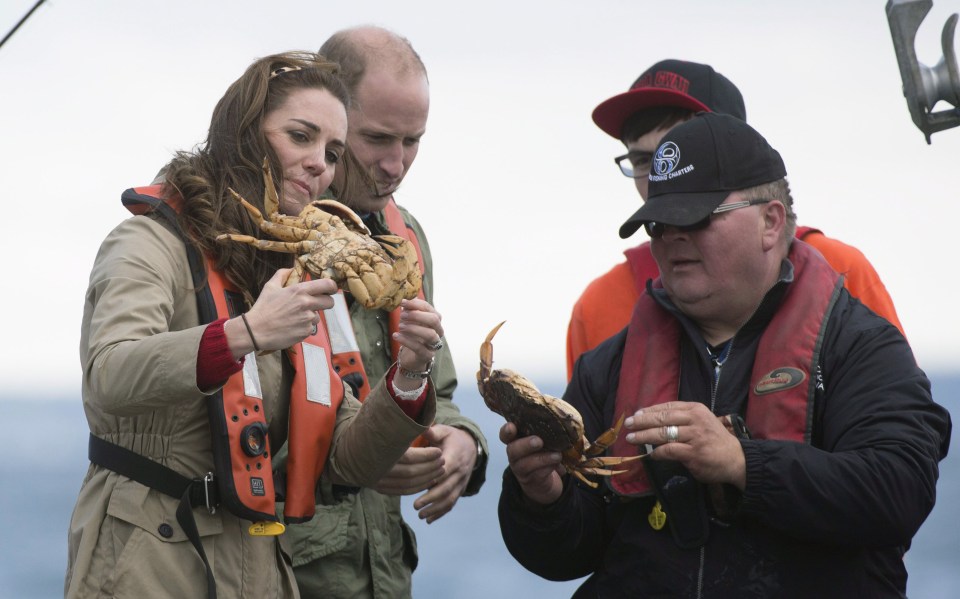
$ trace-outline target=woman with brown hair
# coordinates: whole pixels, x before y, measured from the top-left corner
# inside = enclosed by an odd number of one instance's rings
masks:
[[[215,108],[206,142],[193,152],[179,152],[163,170],[160,184],[126,191],[123,202],[137,215],[118,225],[103,242],[90,275],[82,324],[83,403],[90,430],[90,461],[70,525],[65,596],[166,596],[297,597],[292,570],[276,539],[283,528],[275,514],[274,497],[285,494],[284,520],[289,524],[313,517],[313,490],[321,473],[340,484],[366,486],[378,480],[434,418],[435,398],[427,377],[437,341],[443,334],[439,315],[422,300],[405,301],[399,341],[407,351],[370,393],[362,408],[334,371],[322,311],[333,307],[334,280],[320,278],[283,286],[294,260],[290,254],[262,252],[248,245],[216,242],[225,233],[261,236],[256,222],[230,192],[232,188],[265,214],[264,156],[279,193],[280,213],[294,216],[328,189],[346,151],[348,93],[336,74],[337,66],[312,53],[291,52],[258,59],[233,83]],[[289,448],[285,483],[273,484],[271,453],[287,441]]]

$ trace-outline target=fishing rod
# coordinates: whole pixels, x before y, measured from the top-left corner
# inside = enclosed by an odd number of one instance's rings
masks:
[[[19,22],[12,28],[0,42],[0,47],[2,47],[7,41],[23,24],[45,0],[38,0],[25,16],[21,18]]]

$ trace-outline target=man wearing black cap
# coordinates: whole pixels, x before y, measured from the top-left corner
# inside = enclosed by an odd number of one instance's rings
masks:
[[[708,65],[671,59],[658,62],[645,71],[627,91],[604,101],[593,112],[593,120],[603,131],[624,143],[627,153],[615,159],[622,174],[632,178],[642,199],[646,200],[652,153],[668,129],[702,111],[710,111],[734,116],[746,121],[744,102],[741,93],[731,81]],[[635,302],[648,280],[659,276],[647,242],[625,251],[626,260],[590,283],[574,306],[567,334],[567,373],[569,378],[577,358],[626,326]],[[835,270],[845,274],[845,285],[851,293],[903,331],[891,299],[874,268],[860,251],[809,227],[797,227],[796,235],[820,251]]]
[[[838,273],[812,247],[794,238],[795,218],[780,155],[749,125],[729,115],[702,113],[670,130],[652,154],[648,200],[621,228],[625,236],[643,227],[651,238],[651,250],[661,274],[639,297],[628,327],[579,359],[564,398],[582,412],[586,437],[593,440],[623,415],[625,429],[609,450],[615,457],[648,454],[592,488],[562,472],[558,453],[543,451],[538,437],[516,438],[516,428],[509,423],[499,431],[511,466],[504,476],[499,512],[502,535],[512,555],[529,570],[554,581],[589,576],[574,597],[904,597],[907,577],[902,555],[934,504],[939,460],[946,456],[951,428],[949,413],[931,399],[929,383],[899,330],[851,297]]]

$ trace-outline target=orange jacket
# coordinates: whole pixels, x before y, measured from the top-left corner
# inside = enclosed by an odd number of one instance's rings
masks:
[[[573,366],[579,356],[620,331],[628,324],[635,303],[644,287],[646,280],[658,277],[659,273],[650,253],[650,243],[646,242],[624,252],[627,259],[590,283],[574,306],[567,334],[567,378],[572,375]],[[826,237],[821,231],[807,227],[798,227],[797,236],[818,250],[835,270],[845,276],[845,286],[852,295],[858,298],[873,311],[893,324],[903,333],[903,328],[897,316],[893,302],[873,266],[859,250],[840,241]]]

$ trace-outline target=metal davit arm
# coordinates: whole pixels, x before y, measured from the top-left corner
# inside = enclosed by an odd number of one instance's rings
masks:
[[[928,144],[933,133],[960,125],[960,73],[954,47],[954,38],[958,17],[956,13],[952,14],[945,23],[941,38],[943,56],[935,67],[927,67],[918,61],[915,50],[915,37],[921,23],[932,7],[932,0],[888,0],[886,11],[903,84],[903,90],[913,122],[924,134]],[[940,99],[952,104],[953,108],[932,113],[932,108]]]

